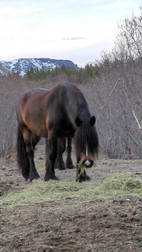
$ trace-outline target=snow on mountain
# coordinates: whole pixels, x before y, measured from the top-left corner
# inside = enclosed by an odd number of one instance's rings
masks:
[[[31,69],[31,68],[41,70],[42,68],[45,70],[53,69],[58,68],[62,66],[71,67],[77,69],[79,69],[79,67],[71,61],[69,60],[60,60],[45,58],[27,58],[23,59],[19,59],[10,61],[0,61],[0,74],[5,75],[6,75],[9,73],[18,73],[23,77],[27,72],[27,71]]]

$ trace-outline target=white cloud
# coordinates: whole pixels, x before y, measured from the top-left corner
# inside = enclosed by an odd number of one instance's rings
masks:
[[[67,58],[73,60],[82,66],[96,57],[101,50],[109,50],[112,46],[115,37],[118,32],[117,22],[123,20],[126,16],[130,16],[133,10],[137,12],[139,9],[139,4],[132,0],[115,0],[117,1],[109,0],[68,0],[70,1],[63,0],[59,1],[55,0],[50,1],[48,0],[24,0],[22,1],[6,0],[4,1],[0,1],[0,25],[1,29],[0,36],[0,60],[7,60],[22,57],[44,57]],[[65,39],[66,38],[84,38],[82,39]]]

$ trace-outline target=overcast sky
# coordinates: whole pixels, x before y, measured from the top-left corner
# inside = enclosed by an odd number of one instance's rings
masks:
[[[118,33],[118,24],[122,22],[126,17],[131,18],[133,12],[136,16],[140,16],[140,10],[141,0],[20,0],[0,0],[0,61],[7,60],[12,60],[20,58],[42,57],[47,58],[64,59],[68,59],[83,67],[89,62],[91,62],[99,57],[102,51],[108,51],[113,47],[115,38]]]

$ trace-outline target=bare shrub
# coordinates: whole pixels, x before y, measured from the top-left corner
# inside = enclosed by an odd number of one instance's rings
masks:
[[[15,106],[17,99],[17,98],[21,92],[21,90],[25,90],[22,84],[22,79],[16,75],[9,75],[7,76],[0,76],[0,140],[1,138],[0,145],[0,156],[6,155],[6,154],[10,153],[14,146],[15,146],[16,138],[16,121]]]

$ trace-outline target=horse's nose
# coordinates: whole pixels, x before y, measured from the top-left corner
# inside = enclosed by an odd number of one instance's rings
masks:
[[[85,160],[84,162],[83,160],[83,165],[87,168],[88,168],[92,167],[93,163],[93,161],[91,160]]]

